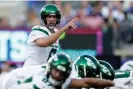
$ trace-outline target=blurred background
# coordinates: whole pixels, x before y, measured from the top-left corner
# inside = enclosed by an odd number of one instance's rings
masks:
[[[70,20],[75,17],[79,17],[79,21],[77,22],[76,23],[78,27],[76,30],[72,31],[70,30],[65,32],[60,38],[60,48],[59,52],[63,51],[70,55],[74,61],[77,56],[78,56],[82,54],[89,54],[95,56],[99,59],[105,60],[109,62],[116,69],[117,69],[125,62],[131,60],[133,60],[133,1],[53,1],[11,1],[5,0],[7,1],[0,1],[0,71],[1,75],[0,76],[4,76],[7,72],[13,69],[18,67],[22,67],[23,61],[24,63],[25,57],[26,41],[29,33],[34,25],[38,25],[41,24],[40,15],[40,11],[43,6],[48,3],[52,3],[57,5],[61,9],[62,17],[60,25],[60,28],[64,26]]]

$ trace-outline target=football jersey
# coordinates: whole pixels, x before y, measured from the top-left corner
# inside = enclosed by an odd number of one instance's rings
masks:
[[[45,70],[46,65],[44,64],[45,65],[41,65],[37,66],[39,65],[30,67],[22,68],[18,68],[14,70],[7,74],[7,75],[4,81],[3,85],[3,89],[7,89],[13,85],[14,84],[18,83],[22,81],[26,78],[28,78],[28,77],[33,75],[34,74],[38,73],[39,72],[43,72],[41,71],[46,72],[46,68]]]
[[[47,76],[44,76],[44,73],[41,73],[34,75],[24,80],[22,83],[18,84],[19,88],[20,86],[24,88],[21,88],[21,89],[25,88],[26,89],[68,89],[69,86],[71,82],[71,78],[67,78],[65,82],[61,84],[61,86],[56,87],[51,84]]]
[[[114,79],[115,85],[114,87],[106,88],[109,89],[133,89],[133,77],[129,77],[127,78],[118,78]]]
[[[133,89],[133,78],[132,71],[126,70],[123,71],[119,70],[115,72],[115,80],[114,78],[115,86],[113,87],[108,88],[110,89]]]
[[[120,70],[133,70],[133,61],[128,61],[124,63],[120,68]]]
[[[29,35],[27,42],[27,46],[26,61],[30,62],[32,63],[29,63],[28,62],[28,67],[30,64],[33,65],[37,65],[46,63],[46,60],[47,62],[49,58],[57,52],[58,48],[58,40],[53,44],[47,47],[39,47],[34,41],[39,38],[43,37],[47,37],[51,35],[52,35],[52,34],[47,27],[38,25],[36,27],[35,25],[32,29],[31,33]],[[55,29],[54,29],[55,32],[59,30]],[[36,63],[33,63],[31,62],[35,62]],[[29,60],[31,61],[28,61]]]
[[[49,81],[45,81],[47,80],[47,75],[46,77],[47,71],[47,65],[40,65],[42,66],[38,65],[40,66],[34,66],[30,67],[20,68],[15,70],[10,73],[9,74],[6,78],[6,80],[4,82],[3,89],[7,89],[10,88],[12,89],[16,87],[21,86],[22,83],[23,88],[26,89],[26,88],[23,87],[30,87],[28,88],[31,89],[33,88],[34,89],[55,89],[52,85],[51,86]],[[69,79],[65,79],[67,80],[62,84],[61,89],[67,89],[68,87],[71,82],[71,78],[67,78]],[[15,88],[17,89],[19,89],[19,88]],[[12,88],[10,87],[14,87]],[[35,88],[33,87],[37,87]],[[19,86],[16,86],[17,85]]]

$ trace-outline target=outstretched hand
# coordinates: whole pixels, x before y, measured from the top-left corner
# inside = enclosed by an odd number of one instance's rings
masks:
[[[73,19],[66,24],[68,25],[64,26],[68,29],[72,29],[73,30],[77,28],[76,23],[75,25],[75,21],[76,21],[80,18],[75,18]]]

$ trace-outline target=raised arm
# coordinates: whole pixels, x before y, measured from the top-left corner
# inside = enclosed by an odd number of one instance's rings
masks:
[[[82,79],[72,79],[72,81],[69,87],[72,88],[91,88],[89,87],[98,88],[102,88],[114,86],[114,82],[113,82],[109,80],[102,79],[94,78],[84,78]]]
[[[75,29],[77,26],[73,23],[79,18],[75,18],[73,19],[69,22],[68,23],[67,25],[55,33],[47,37],[43,37],[39,38],[34,41],[37,45],[41,47],[45,47],[49,46],[57,41],[57,40],[65,30],[71,29]]]

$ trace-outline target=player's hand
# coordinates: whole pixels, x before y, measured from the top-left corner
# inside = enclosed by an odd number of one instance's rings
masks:
[[[78,18],[76,18],[72,19],[69,23],[68,21],[67,25],[65,25],[66,30],[71,29],[73,30],[77,28],[76,24],[74,22],[78,20]]]

